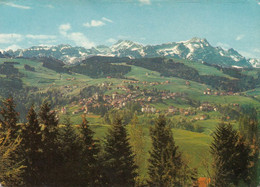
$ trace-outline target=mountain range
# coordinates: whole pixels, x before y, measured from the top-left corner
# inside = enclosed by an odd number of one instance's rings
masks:
[[[93,56],[106,56],[127,57],[131,58],[154,57],[171,57],[190,60],[195,61],[205,62],[210,64],[214,64],[222,66],[233,67],[260,67],[260,59],[247,59],[240,54],[235,50],[233,48],[226,50],[220,47],[214,47],[205,39],[195,37],[187,41],[175,42],[166,43],[158,45],[144,45],[127,40],[120,40],[116,43],[109,47],[110,46],[101,45],[87,49],[83,47],[73,47],[70,45],[65,45],[63,44],[55,46],[34,46],[27,49],[19,49],[15,51],[12,50],[4,51],[2,55],[9,55],[15,57],[23,57],[27,58],[38,57],[50,56],[63,61],[68,64],[73,64],[78,63],[87,58]]]

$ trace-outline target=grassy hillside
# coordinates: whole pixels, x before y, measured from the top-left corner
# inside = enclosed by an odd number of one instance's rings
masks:
[[[183,92],[201,95],[203,89],[204,90],[207,88],[211,88],[211,86],[204,85],[196,82],[190,81],[190,86],[187,86],[186,84],[186,80],[174,77],[162,77],[159,72],[153,71],[140,67],[135,66],[131,66],[131,71],[125,76],[127,77],[136,79],[140,81],[157,82],[161,82],[170,81],[170,84],[164,85],[157,85],[152,87],[155,87],[162,90],[166,89],[171,91],[174,92]]]
[[[225,74],[216,68],[215,67],[207,66],[201,63],[202,62],[197,62],[181,59],[173,59],[174,61],[183,63],[190,67],[194,68],[198,71],[200,75],[212,75],[224,77],[232,79],[234,79],[234,78],[230,76]]]
[[[105,94],[110,96],[114,93],[123,94],[127,95],[129,90],[125,89],[120,89],[117,87],[125,87],[132,85],[126,81],[140,81],[133,84],[134,89],[131,94],[155,89],[162,91],[169,91],[172,93],[181,93],[182,95],[175,98],[167,98],[162,100],[160,97],[157,102],[145,103],[154,107],[163,113],[167,113],[170,106],[185,110],[196,110],[196,114],[189,115],[181,114],[167,116],[177,123],[181,119],[185,118],[191,125],[196,125],[202,127],[202,132],[193,132],[189,130],[173,128],[173,134],[176,142],[180,149],[191,163],[191,167],[198,167],[200,176],[205,176],[206,172],[202,163],[204,159],[211,159],[208,152],[211,139],[211,135],[217,124],[221,122],[223,115],[220,111],[201,111],[197,108],[203,103],[209,103],[214,106],[221,105],[225,106],[229,104],[238,104],[239,106],[245,104],[251,104],[260,111],[260,87],[237,94],[224,95],[204,94],[204,90],[212,90],[220,92],[225,92],[221,89],[215,90],[211,86],[193,81],[188,81],[182,78],[160,76],[163,74],[133,64],[119,63],[132,69],[123,76],[119,78],[106,77],[100,78],[92,78],[86,75],[75,73],[60,73],[42,66],[42,62],[26,59],[12,59],[0,58],[0,64],[7,62],[19,62],[13,66],[17,68],[22,75],[20,78],[24,84],[24,88],[27,86],[39,88],[35,91],[30,91],[24,95],[28,97],[32,97],[37,93],[45,93],[55,91],[60,94],[57,98],[71,99],[71,102],[54,106],[58,112],[61,124],[65,116],[59,111],[63,107],[67,107],[67,113],[71,118],[73,124],[77,125],[81,123],[81,116],[83,112],[72,114],[75,111],[82,107],[79,103],[78,99],[88,99],[86,98],[81,98],[80,94],[83,89],[92,86],[100,88],[102,83],[109,83],[112,85],[105,88],[102,88]],[[199,63],[186,60],[172,59],[176,62],[179,62],[197,70],[200,75],[213,75],[227,78],[234,81],[236,78],[229,76],[216,68]],[[86,116],[89,121],[92,128],[96,133],[96,137],[102,141],[110,125],[105,124],[100,114],[88,113]],[[151,125],[150,120],[156,117],[159,114],[139,114],[138,116],[143,126],[146,143],[146,160],[149,156],[148,151],[151,145],[151,141],[149,135],[149,129]],[[242,73],[256,78],[258,71],[252,70],[247,70]],[[35,68],[35,71],[29,71],[24,68],[25,64]],[[207,115],[207,119],[201,120],[194,120],[195,117]],[[237,128],[239,124],[233,119],[227,121],[232,124]],[[141,94],[137,97],[140,99],[150,97]],[[143,176],[147,171],[147,167],[143,167]],[[5,79],[6,75],[0,74],[0,78]],[[189,101],[196,103],[192,105]],[[69,90],[64,88],[69,86]],[[27,103],[26,108],[30,105]]]
[[[173,133],[176,143],[187,159],[189,159],[191,167],[195,167],[199,169],[199,173],[201,177],[206,175],[206,171],[201,162],[203,158],[207,157],[211,158],[210,157],[208,153],[209,149],[209,145],[211,141],[212,140],[210,136],[202,133],[191,132],[189,131],[178,129],[173,129]],[[91,128],[96,132],[96,138],[102,141],[106,134],[109,127],[109,125],[104,125],[98,124],[100,125],[91,124]],[[149,126],[144,126],[143,128],[145,135],[144,139],[146,140],[145,158],[148,159],[149,157],[149,151],[151,147],[151,140],[149,134]],[[146,167],[142,168],[143,174],[143,178],[147,170],[147,161],[146,163]]]

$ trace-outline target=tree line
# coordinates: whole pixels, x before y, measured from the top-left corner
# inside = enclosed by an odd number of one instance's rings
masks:
[[[146,58],[136,59],[130,60],[127,64],[141,67],[150,70],[160,72],[161,76],[170,77],[176,77],[201,83],[209,85],[218,90],[222,90],[235,92],[239,92],[255,88],[259,81],[252,76],[242,74],[233,68],[225,68],[219,69],[224,73],[233,76],[238,79],[230,79],[226,77],[217,76],[213,75],[200,75],[198,71],[194,68],[179,62],[175,62],[175,61],[171,59],[167,59],[160,57],[154,58]]]
[[[191,168],[180,149],[175,142],[170,125],[168,125],[166,118],[162,115],[155,119],[155,123],[150,127],[150,136],[152,145],[149,151],[148,168],[148,179],[141,178],[140,166],[145,162],[143,157],[145,146],[144,135],[142,127],[138,122],[138,118],[135,114],[130,122],[129,132],[123,123],[121,115],[115,115],[112,121],[104,140],[99,140],[94,137],[95,133],[91,128],[87,120],[83,115],[81,124],[76,128],[72,124],[68,116],[61,126],[56,114],[47,101],[43,102],[37,113],[33,104],[27,115],[27,123],[18,124],[19,113],[15,109],[15,104],[12,98],[6,98],[2,103],[0,110],[0,183],[4,186],[166,186],[197,186],[198,172],[196,168]],[[257,186],[258,144],[257,114],[253,108],[248,108],[240,119],[239,130],[234,129],[230,124],[220,123],[213,134],[213,140],[210,146],[210,152],[213,158],[209,171],[210,185],[218,187],[236,185]]]

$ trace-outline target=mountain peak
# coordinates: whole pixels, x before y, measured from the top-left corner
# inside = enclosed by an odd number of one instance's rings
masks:
[[[71,48],[72,46],[68,44],[61,44],[56,47],[58,48]]]
[[[120,39],[120,40],[117,41],[114,45],[122,43],[135,43],[133,41]]]
[[[205,43],[209,44],[209,43],[206,38],[193,37],[193,38],[187,41],[187,42],[194,43]]]
[[[135,48],[140,48],[144,47],[140,44],[135,43],[135,42],[128,40],[119,40],[118,42],[111,46],[111,50],[114,51],[119,50],[123,50]]]
[[[228,52],[233,53],[237,53],[238,55],[238,52],[232,48],[228,49]]]

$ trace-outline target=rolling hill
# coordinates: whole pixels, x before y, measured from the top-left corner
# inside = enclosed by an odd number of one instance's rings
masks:
[[[148,151],[151,144],[149,136],[149,128],[153,123],[153,119],[160,114],[166,114],[173,128],[173,133],[177,144],[191,163],[191,167],[197,167],[200,176],[206,176],[206,171],[202,163],[204,157],[208,155],[209,145],[212,139],[211,135],[217,124],[224,120],[232,124],[236,129],[238,125],[236,114],[240,112],[239,106],[250,104],[260,111],[259,84],[259,70],[251,68],[247,69],[228,68],[176,58],[147,58],[133,59],[122,57],[114,57],[94,56],[85,60],[78,64],[65,64],[61,61],[53,58],[44,57],[27,59],[23,58],[0,58],[0,98],[5,98],[12,94],[17,104],[17,109],[20,113],[20,121],[24,122],[28,108],[33,103],[38,107],[45,98],[51,103],[58,115],[61,123],[66,115],[70,115],[72,122],[76,125],[80,123],[81,115],[85,114],[96,134],[96,138],[102,139],[105,135],[109,126],[105,121],[105,117],[111,110],[118,108],[128,114],[128,118],[131,119],[132,110],[138,110],[138,118],[144,129],[146,143],[146,152],[144,156],[148,159]],[[227,82],[236,83],[239,80],[243,89],[232,92],[224,87]],[[141,112],[140,106],[144,109],[155,108],[154,112]],[[227,88],[239,88],[239,84],[233,84]],[[213,84],[211,80],[219,80],[218,84]],[[142,172],[147,173],[146,164]],[[168,111],[179,110],[175,114]],[[86,106],[89,107],[86,113]],[[138,103],[141,105],[132,105]]]

